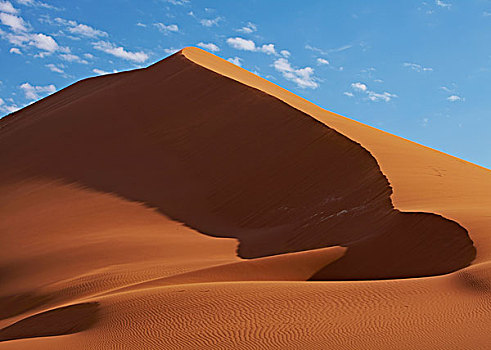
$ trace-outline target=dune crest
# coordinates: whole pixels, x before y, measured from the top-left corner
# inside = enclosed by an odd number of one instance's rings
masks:
[[[390,197],[392,189],[374,157],[359,144],[306,114],[265,93],[213,72],[189,60],[180,52],[146,69],[90,79],[76,84],[31,106],[17,116],[15,125],[6,128],[2,141],[9,146],[4,157],[6,164],[12,164],[11,169],[23,169],[16,176],[41,176],[67,182],[74,182],[96,190],[110,193],[157,208],[162,213],[208,235],[235,238],[240,241],[238,255],[243,258],[253,258],[338,245],[349,247],[346,256],[314,276],[320,280],[400,278],[445,274],[469,265],[476,255],[465,228],[443,217],[425,213],[401,213],[393,208]]]

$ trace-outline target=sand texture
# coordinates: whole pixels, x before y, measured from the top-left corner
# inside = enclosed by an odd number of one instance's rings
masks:
[[[0,350],[16,349],[491,349],[491,171],[324,110],[245,70],[200,49],[187,48],[147,68],[83,80],[0,120]]]

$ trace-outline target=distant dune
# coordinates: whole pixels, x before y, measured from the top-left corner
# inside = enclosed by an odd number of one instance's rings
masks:
[[[491,338],[491,171],[324,110],[245,70],[200,49],[187,48],[147,68],[83,80],[0,120],[0,349],[489,349]]]

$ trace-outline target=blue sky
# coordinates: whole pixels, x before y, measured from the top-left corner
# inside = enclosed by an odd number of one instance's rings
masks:
[[[97,0],[62,1],[58,0],[0,0],[0,117],[86,77],[147,66],[186,46],[200,46],[253,72],[329,110],[478,164],[491,169],[491,0],[365,1],[360,0],[274,1],[124,0],[119,1]]]

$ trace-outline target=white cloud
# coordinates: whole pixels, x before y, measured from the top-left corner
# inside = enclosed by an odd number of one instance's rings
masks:
[[[356,82],[351,84],[351,88],[355,91],[357,92],[366,94],[368,99],[375,102],[381,101],[388,102],[392,99],[398,97],[397,95],[387,92],[378,93],[373,91],[369,90],[367,85],[363,83],[359,82]],[[343,93],[346,95],[352,97],[353,95],[354,94],[347,92],[349,93]]]
[[[328,65],[330,64],[329,61],[323,58],[317,58],[317,60],[316,60],[318,65]]]
[[[451,102],[453,102],[464,101],[465,99],[457,95],[452,95],[448,97],[447,96],[447,100]]]
[[[89,53],[85,53],[84,56],[84,57],[88,59],[92,59],[95,57],[93,55]]]
[[[52,53],[60,48],[56,41],[50,36],[40,33],[36,34],[34,34],[30,36],[30,40],[29,45],[31,45],[43,50],[47,51],[48,53]]]
[[[4,25],[9,27],[15,32],[27,32],[28,30],[27,25],[21,17],[16,16],[12,14],[1,12],[0,15],[0,22]]]
[[[147,25],[143,23],[139,22],[135,25],[142,27],[147,27]]]
[[[61,25],[66,26],[68,30],[71,34],[92,38],[104,37],[108,37],[108,33],[104,31],[96,29],[88,25],[79,23],[73,20],[67,20],[59,17],[55,18],[55,22]]]
[[[115,73],[119,72],[117,70],[113,70],[112,72],[105,71],[100,69],[94,68],[92,71],[97,74],[99,75],[103,75]]]
[[[56,87],[52,84],[44,86],[34,86],[26,82],[19,87],[24,91],[26,99],[35,100],[39,99],[41,95],[50,94],[56,91]]]
[[[60,54],[60,58],[61,58],[66,61],[71,62],[75,62],[84,64],[88,64],[88,62],[87,61],[82,59],[78,56],[73,54]]]
[[[175,24],[166,25],[162,23],[154,23],[154,26],[158,28],[162,33],[166,34],[170,32],[178,32],[179,30],[178,26]]]
[[[63,65],[58,66],[54,64],[50,63],[52,64],[46,64],[45,66],[51,70],[51,71],[62,74],[64,75],[65,73],[63,69]]]
[[[142,51],[134,52],[127,51],[121,46],[117,46],[113,43],[105,41],[99,41],[92,44],[95,49],[96,49],[120,58],[140,63],[144,62],[150,57],[146,53]]]
[[[365,84],[358,82],[354,83],[352,83],[351,86],[354,90],[362,91],[364,91],[362,92],[367,91],[367,86]]]
[[[20,49],[13,47],[15,48],[12,48],[8,51],[11,53],[15,54],[22,55],[22,51],[21,53]]]
[[[277,71],[281,72],[284,78],[293,82],[297,84],[298,87],[303,88],[311,88],[315,89],[319,86],[314,75],[314,70],[310,67],[306,67],[298,69],[294,68],[286,58],[279,58],[273,62],[273,66]]]
[[[7,13],[14,14],[18,13],[18,10],[14,8],[12,4],[8,1],[0,1],[0,11],[3,12]]]
[[[216,45],[213,43],[205,43],[201,42],[196,45],[200,47],[201,47],[209,51],[216,52],[220,51],[220,48]]]
[[[35,57],[44,57],[51,54],[56,51],[66,52],[70,51],[68,47],[59,46],[55,39],[52,36],[41,33],[31,33],[32,29],[21,17],[6,13],[0,11],[0,22],[10,28],[11,32],[7,33],[0,29],[0,36],[8,41],[13,45],[21,47],[32,46],[44,51],[35,55]],[[18,48],[15,48],[9,52],[19,54],[21,53]]]
[[[436,0],[436,5],[444,8],[450,8],[451,6],[451,4],[447,3],[444,2],[440,0]]]
[[[217,17],[213,19],[201,19],[200,22],[203,26],[210,27],[218,25],[218,23],[221,19],[221,17]]]
[[[107,37],[108,33],[105,32],[100,30],[94,29],[93,27],[83,24],[77,24],[77,25],[68,29],[72,34],[78,34],[83,36],[92,38],[101,37]]]
[[[236,30],[242,33],[249,34],[254,32],[257,31],[257,27],[254,23],[250,22],[249,22],[246,24],[248,25]]]
[[[282,56],[287,58],[290,57],[291,53],[287,50],[281,50],[280,53]]]
[[[240,67],[242,66],[242,59],[236,56],[237,57],[229,58],[228,57],[228,61]]]
[[[276,52],[274,44],[265,44],[258,48],[258,51],[263,52],[269,55],[276,55]]]
[[[229,38],[226,40],[227,44],[233,48],[240,50],[249,51],[254,51],[256,50],[256,46],[254,42],[255,41],[245,39],[238,37],[234,37],[236,38]]]
[[[269,55],[277,55],[274,44],[265,44],[261,46],[256,46],[255,42],[251,40],[246,39],[239,37],[234,38],[229,38],[226,40],[227,44],[233,48],[240,50],[249,51],[254,51],[261,52],[265,53]]]
[[[69,48],[59,46],[55,40],[51,36],[40,33],[33,34],[29,33],[18,33],[20,34],[6,33],[0,31],[0,35],[7,40],[12,44],[17,46],[24,47],[28,44],[29,45],[45,51],[35,56],[38,57],[44,57],[51,54],[56,51],[69,52]],[[17,53],[18,48],[13,48],[17,50],[12,51],[12,53]]]
[[[343,94],[349,97],[353,97],[355,95],[351,92],[344,92]]]
[[[406,63],[403,64],[404,67],[407,67],[415,71],[420,72],[429,71],[433,71],[433,69],[429,67],[424,67],[418,64],[406,62]]]

